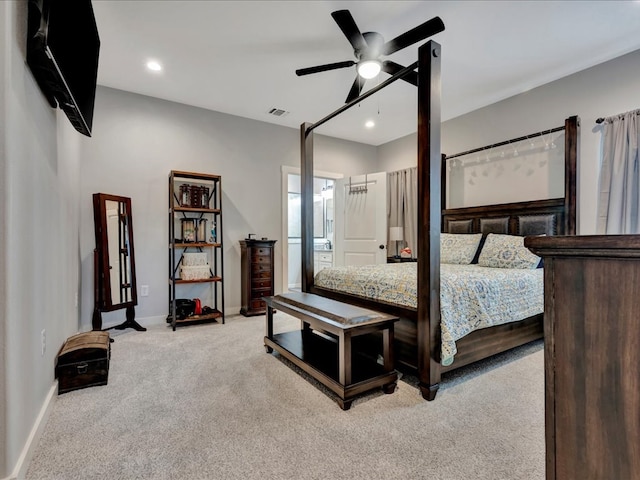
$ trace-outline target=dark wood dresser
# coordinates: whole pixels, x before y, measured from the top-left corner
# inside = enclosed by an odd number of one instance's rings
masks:
[[[640,235],[611,235],[604,236],[526,237],[525,246],[544,258],[545,304],[544,324],[545,338],[545,386],[546,480],[587,480],[640,479]]]
[[[276,240],[245,239],[240,241],[241,249],[241,308],[240,313],[245,316],[261,315],[266,313],[266,304],[262,297],[274,296],[274,246]]]

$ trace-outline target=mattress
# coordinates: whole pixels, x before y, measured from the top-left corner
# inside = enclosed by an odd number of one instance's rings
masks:
[[[475,330],[521,320],[544,312],[543,269],[519,269],[493,268],[469,265],[441,264],[441,324],[442,340],[441,363],[446,366],[452,364],[457,351],[455,342]],[[336,267],[324,269],[315,276],[315,285],[320,287],[406,307],[417,309],[417,264],[413,262],[376,265]]]

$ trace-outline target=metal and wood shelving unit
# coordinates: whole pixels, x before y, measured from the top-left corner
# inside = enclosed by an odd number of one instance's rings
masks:
[[[169,207],[168,212],[169,234],[168,242],[169,258],[168,262],[169,276],[169,312],[167,320],[175,331],[177,325],[205,322],[218,322],[225,323],[224,312],[223,267],[223,228],[221,198],[222,194],[221,177],[216,175],[178,171],[170,171],[168,189]],[[200,303],[211,303],[202,306],[192,314],[184,315],[177,306],[178,292],[184,295],[194,292],[198,285],[211,287],[204,289],[198,289],[195,293],[208,296]],[[185,270],[185,253],[206,253],[207,264],[201,267],[197,278],[183,278]]]

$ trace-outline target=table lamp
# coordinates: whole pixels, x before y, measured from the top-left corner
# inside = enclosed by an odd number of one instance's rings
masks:
[[[398,258],[399,256],[398,247],[398,243],[403,240],[403,227],[390,227],[389,236],[390,241],[395,241],[396,243],[396,253],[395,257]]]

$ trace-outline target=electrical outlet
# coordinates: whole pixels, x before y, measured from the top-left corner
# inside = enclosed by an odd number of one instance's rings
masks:
[[[46,331],[44,328],[41,332],[41,356],[44,356],[46,349]]]
[[[147,285],[141,285],[141,291],[140,293],[142,297],[145,297],[149,295],[149,286]]]

